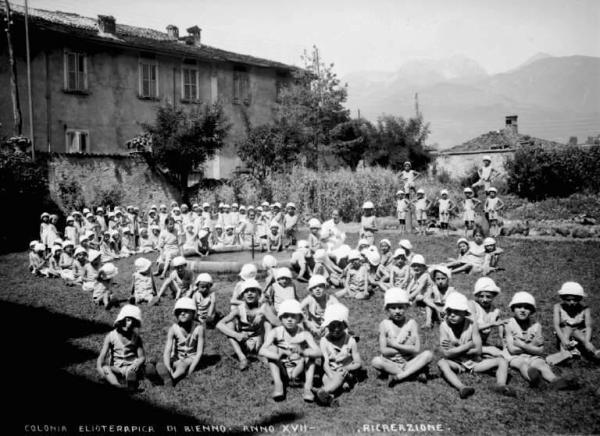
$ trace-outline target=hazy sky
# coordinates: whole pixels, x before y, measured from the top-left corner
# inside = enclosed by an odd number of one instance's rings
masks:
[[[490,73],[501,72],[516,66],[538,52],[544,52],[557,56],[578,54],[600,56],[600,0],[370,0],[196,0],[29,0],[29,7],[72,12],[92,17],[102,14],[114,15],[117,22],[163,30],[169,23],[178,26],[182,35],[186,28],[196,24],[203,29],[202,41],[211,46],[294,64],[300,64],[299,57],[303,50],[315,44],[320,48],[324,61],[335,63],[335,70],[340,76],[353,71],[370,70],[392,71],[408,59],[421,58],[440,58],[461,54],[474,59]],[[23,4],[24,0],[11,0],[12,3]]]

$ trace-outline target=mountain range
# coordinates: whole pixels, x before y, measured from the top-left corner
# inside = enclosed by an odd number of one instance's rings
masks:
[[[430,125],[431,132],[428,142],[442,149],[458,145],[483,133],[503,128],[505,115],[519,115],[519,132],[540,138],[566,143],[571,136],[577,136],[580,143],[585,142],[588,136],[597,136],[600,132],[600,58],[587,56],[554,57],[544,53],[538,53],[519,66],[503,73],[489,74],[475,61],[463,56],[455,56],[440,60],[415,60],[406,62],[396,72],[365,71],[350,73],[340,79],[348,84],[348,105],[354,117],[359,109],[361,116],[374,121],[382,114],[387,114],[410,117],[415,115],[415,94],[418,93],[419,111]]]

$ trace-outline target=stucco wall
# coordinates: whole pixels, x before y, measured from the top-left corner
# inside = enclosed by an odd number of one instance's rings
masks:
[[[139,50],[110,48],[71,38],[32,31],[31,44],[34,135],[37,150],[66,153],[66,130],[71,129],[88,130],[90,153],[127,153],[125,142],[142,132],[142,123],[153,122],[156,109],[162,101],[191,108],[193,104],[182,102],[182,73],[183,59],[158,55],[154,57],[159,66],[159,101],[140,99],[138,66],[141,54]],[[225,62],[197,62],[199,82],[199,101],[208,103],[221,101],[232,127],[227,143],[216,160],[207,165],[207,177],[228,177],[239,163],[234,144],[245,136],[246,118],[254,126],[272,121],[276,92],[277,73],[274,69],[247,66],[251,96],[250,105],[233,103],[234,64]],[[64,50],[86,53],[88,88],[84,95],[64,92]],[[10,95],[10,78],[5,38],[0,36],[0,136],[12,134],[12,107]],[[15,40],[15,46],[24,135],[29,135],[29,128],[26,71],[22,44]]]
[[[434,160],[430,167],[430,171],[434,170],[438,173],[445,171],[453,178],[457,179],[466,176],[473,167],[482,165],[482,156],[489,155],[493,161],[491,163],[492,167],[501,173],[504,173],[504,162],[508,159],[514,156],[514,150],[487,150],[489,151],[457,153],[444,153],[436,155]]]
[[[49,190],[54,201],[65,210],[60,194],[60,184],[75,181],[80,185],[83,197],[87,205],[99,206],[94,202],[99,193],[116,188],[123,196],[121,203],[125,205],[135,205],[144,210],[148,208],[153,204],[167,203],[178,199],[177,191],[172,187],[162,175],[150,168],[142,156],[118,156],[114,157],[104,156],[58,155],[48,156],[48,172]]]

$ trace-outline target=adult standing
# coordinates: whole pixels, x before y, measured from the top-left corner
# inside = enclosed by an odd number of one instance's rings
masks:
[[[484,192],[487,192],[491,186],[491,182],[494,177],[498,174],[498,171],[494,169],[491,165],[491,158],[488,154],[483,157],[483,166],[477,169],[479,180],[472,185],[475,190],[475,196],[479,195],[477,194],[477,188],[482,187],[484,188]]]

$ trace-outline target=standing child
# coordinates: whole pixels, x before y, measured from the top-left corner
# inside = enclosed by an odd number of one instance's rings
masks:
[[[139,252],[145,254],[151,253],[151,252],[155,251],[156,247],[152,239],[149,234],[147,226],[140,228],[139,248]]]
[[[468,237],[468,233],[474,229],[475,215],[475,210],[478,205],[481,204],[481,201],[473,197],[473,190],[468,187],[463,190],[465,197],[463,203],[463,218],[465,225],[465,237]]]
[[[407,215],[410,211],[410,205],[411,205],[410,201],[406,198],[406,194],[403,190],[399,190],[396,194],[396,202],[397,218],[399,221],[399,229],[402,236],[406,231],[406,219]]]
[[[374,240],[375,234],[378,230],[376,219],[374,212],[374,204],[370,201],[366,201],[362,207],[363,211],[363,215],[361,217],[361,225],[359,233],[359,238],[364,239],[368,241],[369,245],[374,245]]]
[[[284,247],[285,249],[291,245],[296,245],[296,234],[298,221],[298,217],[296,214],[296,205],[290,201],[286,206],[286,213],[284,216],[283,221],[285,242]]]
[[[278,317],[281,322],[280,326],[274,328],[266,334],[264,343],[260,349],[259,354],[268,360],[269,366],[274,383],[273,400],[280,401],[285,398],[285,384],[292,387],[301,386],[301,376],[304,375],[304,386],[303,399],[307,402],[314,402],[314,395],[312,391],[312,387],[315,368],[315,359],[322,355],[311,334],[303,330],[300,324],[303,318],[303,313],[300,303],[295,300],[286,300],[279,306]]]
[[[406,312],[410,304],[408,293],[400,288],[392,287],[386,291],[384,299],[384,309],[389,317],[379,324],[379,344],[381,355],[372,359],[372,366],[386,376],[392,375],[391,385],[418,374],[418,380],[426,383],[428,366],[433,359],[433,353],[428,350],[422,351],[418,328],[415,320],[406,317]]]
[[[175,219],[170,216],[166,218],[164,230],[160,233],[158,241],[158,249],[160,250],[160,254],[157,260],[158,270],[154,275],[159,275],[163,279],[165,278],[171,264],[171,261],[176,257],[181,255],[179,236],[178,235],[175,226]]]
[[[426,198],[424,189],[419,189],[417,192],[417,199],[414,200],[415,217],[417,222],[418,234],[424,235],[426,231],[428,219],[427,216],[427,212],[430,208],[431,204],[430,200]]]
[[[196,279],[192,290],[189,294],[195,305],[195,317],[200,323],[208,328],[213,328],[216,324],[218,316],[216,310],[216,295],[212,290],[213,282],[212,277],[207,273],[200,273]]]
[[[185,295],[191,288],[193,281],[193,272],[188,266],[186,259],[182,256],[178,256],[173,259],[172,264],[174,269],[170,273],[167,279],[163,282],[156,298],[158,302],[162,296],[166,289],[170,289],[172,297],[176,300]]]
[[[404,192],[409,193],[411,189],[415,189],[415,180],[419,177],[420,173],[412,169],[412,165],[411,162],[407,161],[403,163],[403,169],[401,172],[400,177],[404,187]]]
[[[503,201],[497,196],[497,189],[494,187],[489,187],[489,196],[486,200],[484,205],[484,209],[487,215],[490,226],[490,236],[499,236],[499,228],[498,224],[499,216],[499,212],[503,209],[504,205]]]
[[[460,398],[465,399],[474,393],[474,389],[463,384],[458,377],[457,374],[467,371],[471,371],[479,373],[486,372],[496,368],[496,384],[493,389],[498,393],[509,396],[515,396],[515,392],[506,385],[508,372],[508,363],[503,357],[488,358],[481,360],[481,340],[476,323],[469,318],[470,312],[467,299],[462,293],[454,292],[448,296],[445,305],[446,316],[440,327],[440,341],[442,357],[438,362],[438,367],[450,385],[459,391]]]
[[[313,275],[310,279],[307,288],[309,295],[301,302],[301,306],[305,314],[304,321],[305,328],[314,335],[318,337],[322,335],[323,331],[322,326],[324,314],[328,306],[334,304],[339,303],[336,297],[332,295],[327,296],[326,292],[328,285],[326,278],[320,275]]]
[[[529,293],[523,291],[515,293],[508,306],[513,312],[513,317],[509,319],[504,328],[504,346],[503,355],[509,361],[510,367],[518,369],[522,375],[529,383],[531,387],[538,387],[543,377],[555,390],[565,390],[577,388],[577,383],[573,380],[557,377],[543,357],[543,338],[541,324],[531,318],[536,310],[535,298]]]
[[[202,324],[196,324],[194,321],[196,310],[194,302],[191,298],[183,297],[176,301],[173,312],[177,322],[172,325],[167,334],[167,339],[165,345],[162,365],[158,364],[156,369],[167,386],[173,386],[185,377],[190,375],[197,369],[202,357],[204,345],[205,333]]]
[[[202,256],[199,250],[200,242],[197,231],[195,227],[194,223],[188,221],[186,225],[185,224],[184,242],[182,246],[183,256]]]
[[[96,368],[102,379],[114,386],[127,388],[131,390],[137,389],[139,381],[144,377],[144,371],[145,355],[142,340],[138,333],[142,320],[141,312],[138,307],[131,305],[125,305],[120,311],[114,323],[115,328],[105,337],[103,345],[97,360]]]
[[[482,354],[495,357],[502,356],[502,351],[497,347],[489,343],[489,337],[492,329],[503,325],[504,321],[500,320],[500,309],[494,308],[493,301],[500,293],[500,289],[493,280],[487,277],[481,277],[476,282],[474,286],[473,296],[475,297],[475,301],[470,302],[471,311],[478,327],[482,342]]]
[[[443,189],[441,192],[441,198],[437,200],[438,209],[440,225],[441,230],[443,235],[448,236],[449,234],[449,230],[448,226],[450,218],[450,212],[456,207],[450,198],[447,190]]]
[[[105,309],[108,311],[113,303],[113,297],[111,289],[112,284],[112,280],[118,273],[117,267],[111,263],[106,263],[98,270],[98,274],[93,285],[92,298],[95,304],[100,305],[104,305]]]
[[[256,355],[259,351],[263,342],[263,336],[266,330],[270,329],[270,325],[266,320],[266,313],[265,315],[266,304],[260,304],[259,301],[261,290],[260,284],[254,279],[250,279],[243,282],[241,287],[239,296],[241,303],[232,307],[231,312],[218,322],[217,329],[228,337],[230,343],[239,360],[239,368],[242,372],[248,368],[248,355]]]
[[[137,304],[145,302],[151,305],[156,302],[155,298],[157,294],[155,283],[151,271],[152,262],[144,257],[140,257],[134,261],[135,272],[133,274],[133,279],[131,291],[132,295],[130,299],[130,304]]]
[[[497,171],[491,167],[491,156],[487,155],[483,157],[483,167],[478,168],[477,172],[480,179],[471,186],[474,188],[483,187],[486,192],[490,188],[492,179],[496,174],[497,176]]]
[[[73,244],[77,244],[79,240],[79,234],[76,227],[75,226],[75,218],[72,216],[68,216],[66,219],[66,223],[64,235],[66,240],[70,240]]]
[[[330,405],[333,399],[333,394],[340,389],[349,390],[356,384],[360,376],[359,372],[362,368],[362,362],[355,338],[348,333],[348,326],[349,310],[344,306],[338,303],[329,305],[325,310],[323,322],[323,328],[327,329],[327,333],[320,341],[320,349],[323,356],[323,368],[322,387],[315,391],[318,402],[322,405]]]
[[[563,361],[579,355],[582,351],[590,355],[597,360],[600,360],[600,351],[591,343],[592,331],[592,324],[590,308],[583,303],[583,298],[586,296],[583,288],[579,283],[573,282],[565,282],[558,292],[561,302],[554,305],[554,312],[553,323],[559,346],[559,352],[549,356],[545,359],[548,363],[557,364]]]

